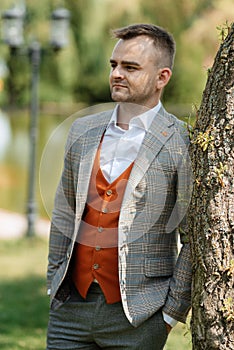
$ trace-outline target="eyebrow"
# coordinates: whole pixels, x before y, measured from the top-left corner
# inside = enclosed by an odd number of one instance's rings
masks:
[[[134,61],[121,61],[121,64],[126,65],[132,65],[140,67],[140,64]],[[112,59],[110,59],[110,63],[116,63],[116,61]]]

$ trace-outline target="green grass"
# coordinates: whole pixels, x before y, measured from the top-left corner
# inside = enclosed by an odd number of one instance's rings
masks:
[[[189,325],[185,325],[180,323],[179,322],[171,332],[165,347],[164,350],[190,350],[192,349],[191,336],[189,329]]]
[[[0,308],[0,350],[17,350],[21,349],[28,350],[41,350],[45,349],[46,330],[47,325],[48,305],[48,298],[46,294],[45,277],[46,266],[47,242],[37,239],[26,239],[17,241],[1,241],[0,244]]]
[[[0,241],[0,341],[0,350],[45,350],[46,335],[46,331],[48,319],[48,305],[49,301],[46,292],[46,281],[45,281],[48,247],[47,241],[36,238],[34,239],[26,239],[7,241]],[[191,350],[191,345],[190,335],[186,325],[178,324],[170,334],[165,350]]]

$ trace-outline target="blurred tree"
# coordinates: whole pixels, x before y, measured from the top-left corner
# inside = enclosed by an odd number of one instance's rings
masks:
[[[171,104],[179,104],[183,103],[191,105],[200,102],[200,96],[206,80],[206,72],[203,66],[207,68],[210,64],[210,60],[217,47],[217,37],[214,32],[215,27],[230,19],[234,9],[233,0],[183,0],[179,1],[169,0],[118,0],[118,3],[114,0],[42,0],[38,2],[31,0],[25,0],[28,12],[25,28],[25,36],[28,40],[27,44],[36,36],[44,47],[48,48],[49,28],[49,20],[51,11],[59,6],[66,6],[71,12],[70,46],[55,56],[51,54],[42,55],[40,89],[41,101],[71,102],[72,100],[92,104],[110,100],[108,79],[109,71],[109,59],[115,41],[110,39],[110,29],[138,22],[151,22],[162,26],[172,32],[177,42],[177,52],[174,73],[169,85],[163,97],[164,103]],[[10,68],[12,75],[8,84],[11,102],[26,104],[29,98],[28,89],[28,72],[27,59],[21,57],[14,61]],[[7,8],[15,2],[14,0],[2,0],[0,6],[2,10]]]
[[[147,0],[146,2],[142,0],[141,3],[142,11],[145,16],[154,23],[163,27],[164,27],[172,33],[176,40],[177,48],[177,52],[173,76],[170,83],[169,88],[165,90],[164,97],[165,101],[169,101],[171,103],[191,103],[196,101],[198,94],[200,97],[201,87],[199,83],[199,90],[195,92],[194,85],[196,85],[196,80],[191,78],[199,78],[199,72],[196,71],[193,77],[191,66],[187,67],[185,57],[186,53],[183,41],[183,35],[188,29],[192,27],[196,19],[200,17],[205,12],[213,8],[215,0],[197,0],[191,1],[183,0],[179,1],[163,0],[153,1],[155,0]],[[190,45],[194,48],[193,59],[199,62],[200,47],[196,42],[190,43]],[[191,91],[191,85],[193,85],[192,92],[192,96],[187,92]],[[201,68],[199,64],[199,69],[201,72]]]
[[[99,10],[102,6],[94,0],[68,0],[67,3],[68,7],[72,14],[71,23],[74,37],[76,52],[76,56],[77,78],[74,82],[73,88],[76,100],[81,100],[90,103],[99,102],[106,99],[108,88],[105,77],[105,44],[101,29],[103,20]]]
[[[190,152],[194,171],[194,189],[189,212],[189,226],[191,230],[191,238],[193,269],[192,321],[191,324],[194,350],[230,350],[234,348],[234,256],[234,127],[234,23],[229,29],[229,34],[221,45],[209,74],[201,105],[197,115],[197,121],[194,128]]]
[[[138,0],[131,0],[127,2],[124,0],[120,0],[117,2],[110,0],[103,0],[101,4],[94,0],[66,0],[72,15],[72,25],[77,51],[78,58],[77,63],[78,67],[78,78],[74,85],[74,91],[77,99],[84,100],[90,104],[110,101],[109,85],[108,81],[109,69],[109,59],[114,43],[110,39],[110,29],[131,23],[137,18],[140,20]],[[131,6],[133,2],[136,6]]]
[[[21,48],[12,51],[4,49],[2,53],[8,65],[9,73],[5,87],[7,91],[8,99],[7,103],[11,106],[24,106],[29,103],[30,95],[29,91],[30,75],[30,64],[26,48],[29,47],[31,42],[36,39],[41,43],[42,51],[40,88],[40,92],[41,100],[46,101],[51,100],[55,101],[72,100],[72,86],[74,74],[74,69],[75,65],[71,65],[74,56],[72,52],[74,45],[71,44],[70,48],[62,51],[55,55],[49,45],[50,33],[50,20],[51,12],[56,8],[47,0],[41,0],[39,3],[32,0],[25,1],[26,9],[26,15],[24,29],[25,45]],[[4,0],[0,4],[1,10],[5,10],[14,6],[15,2],[11,2]],[[69,51],[70,55],[66,52]]]
[[[183,0],[179,1],[163,0],[158,0],[157,2],[153,0],[147,0],[147,2],[141,0],[141,6],[142,10],[145,16],[153,20],[153,22],[165,27],[172,31],[176,36],[186,29],[186,28],[191,27],[195,19],[201,15],[205,10],[211,8],[215,0],[195,0],[191,1]]]
[[[29,73],[29,67],[27,59],[28,58],[23,55],[18,54],[18,49],[11,49],[8,55],[7,61],[8,69],[8,74],[5,87],[7,91],[8,100],[7,98],[7,104],[12,107],[20,106],[24,105],[27,101],[28,97]]]
[[[179,100],[199,105],[201,101],[201,93],[204,89],[207,78],[207,73],[213,64],[213,59],[218,49],[220,36],[217,27],[222,26],[227,22],[231,23],[233,21],[234,5],[233,0],[215,0],[213,6],[208,10],[206,10],[196,17],[192,26],[186,29],[181,35],[181,49],[178,56],[178,61],[182,74],[178,74],[177,78],[179,85]]]
[[[189,77],[196,78],[201,74],[201,67],[198,63],[198,67],[192,75],[194,67],[188,66],[183,58],[185,51],[183,47],[184,43],[183,33],[193,26],[195,19],[199,18],[204,11],[210,10],[215,0],[199,0],[191,1],[185,0],[178,2],[171,0],[160,0],[156,2],[153,0],[130,0],[127,2],[123,0],[117,2],[110,0],[103,0],[101,7],[99,2],[92,0],[85,1],[83,0],[66,0],[73,16],[72,25],[78,56],[78,78],[74,85],[75,94],[77,99],[85,100],[91,103],[110,100],[108,82],[109,66],[108,62],[113,44],[110,39],[109,34],[110,29],[123,26],[131,23],[142,22],[151,22],[165,27],[172,32],[176,39],[177,43],[177,56],[173,78],[165,92],[164,99],[168,104],[181,103],[189,103],[196,102],[200,95],[203,85],[204,78],[197,79],[192,83],[197,87],[194,94]],[[199,62],[201,50],[199,45],[196,52],[193,56],[195,60]],[[190,57],[185,57],[189,60]]]

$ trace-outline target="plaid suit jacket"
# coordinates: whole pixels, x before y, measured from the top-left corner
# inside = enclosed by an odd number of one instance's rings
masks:
[[[125,192],[120,212],[118,232],[119,270],[119,277],[122,302],[126,316],[133,326],[137,326],[160,309],[178,321],[185,322],[191,301],[191,271],[190,250],[186,225],[186,211],[191,190],[191,175],[187,150],[188,142],[188,134],[184,124],[161,107],[145,137],[131,172]],[[74,246],[84,210],[94,158],[102,136],[107,126],[113,111],[108,111],[78,119],[73,123],[68,136],[65,153],[63,173],[56,193],[50,233],[48,275],[48,287],[51,291],[51,307],[56,308],[69,297],[69,291],[65,286],[64,282],[67,278]],[[178,232],[181,239],[182,247],[178,255]]]

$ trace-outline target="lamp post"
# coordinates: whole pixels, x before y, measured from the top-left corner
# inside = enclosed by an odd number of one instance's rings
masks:
[[[27,213],[27,231],[26,235],[30,237],[35,235],[35,231],[36,213],[37,211],[35,195],[36,174],[36,157],[38,132],[38,119],[39,111],[38,100],[39,74],[41,54],[41,50],[40,43],[35,41],[29,46],[29,54],[31,65],[31,90],[30,113],[30,120],[29,137],[30,151],[29,155],[28,188]]]
[[[36,158],[38,133],[39,97],[38,91],[40,74],[41,46],[38,41],[33,41],[26,50],[30,58],[31,72],[31,90],[30,113],[29,143],[30,145],[29,161],[28,176],[28,186],[27,209],[27,229],[26,236],[31,237],[35,235],[36,213],[37,215],[35,194],[36,186]],[[11,53],[15,53],[18,49],[23,47],[24,40],[23,33],[23,27],[25,15],[25,11],[17,7],[5,11],[2,15],[2,29],[3,41],[9,46]],[[68,37],[69,21],[70,15],[68,10],[60,8],[52,12],[51,17],[51,22],[50,45],[55,51],[58,51],[65,47],[68,43]]]
[[[14,7],[14,8],[6,10],[2,15],[2,37],[4,42],[8,45],[9,45],[10,49],[14,49],[18,48],[22,46],[24,42],[23,32],[23,28],[25,13],[24,9],[16,7]]]

